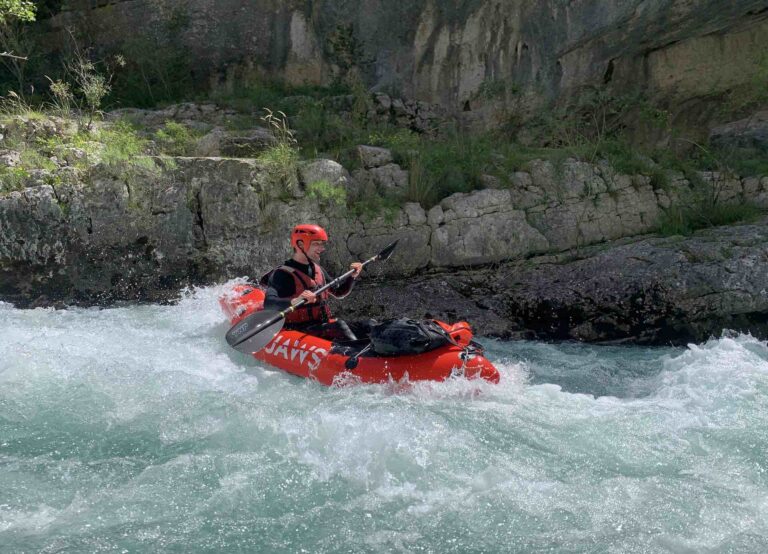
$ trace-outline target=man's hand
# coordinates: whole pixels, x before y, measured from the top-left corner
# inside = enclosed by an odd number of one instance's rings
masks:
[[[303,299],[306,299],[307,303],[314,303],[317,301],[317,297],[314,292],[309,290],[305,290],[296,298],[291,302],[293,306],[294,305]]]
[[[350,269],[351,269],[355,272],[352,274],[352,278],[355,279],[359,276],[363,268],[363,264],[360,262],[354,262],[350,264]]]

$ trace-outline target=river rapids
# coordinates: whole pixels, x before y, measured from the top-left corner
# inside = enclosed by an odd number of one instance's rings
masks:
[[[585,345],[483,340],[489,358],[503,373],[500,385],[464,381],[327,388],[274,370],[228,348],[222,338],[228,326],[216,302],[222,286],[188,291],[176,306],[142,305],[108,309],[20,310],[0,302],[0,552],[536,552],[768,552],[768,344],[746,335],[727,334],[687,348],[600,347]]]

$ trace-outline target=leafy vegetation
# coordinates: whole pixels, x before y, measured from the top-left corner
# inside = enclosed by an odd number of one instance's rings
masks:
[[[328,206],[332,205],[341,206],[346,206],[347,198],[346,189],[340,185],[335,185],[326,180],[320,180],[309,184],[306,189],[308,197],[317,199],[322,204]]]
[[[297,170],[300,157],[293,131],[289,127],[286,115],[282,112],[275,113],[266,108],[266,114],[262,119],[269,127],[275,140],[275,145],[266,149],[258,158],[270,174],[274,182],[282,183],[288,189],[297,186],[298,182]]]
[[[0,62],[13,77],[17,86],[17,93],[23,97],[25,88],[25,77],[28,58],[34,47],[34,42],[25,30],[25,25],[35,20],[37,13],[37,9],[34,2],[27,0],[0,0]]]
[[[4,193],[21,190],[23,189],[27,180],[30,176],[29,171],[22,167],[0,167],[0,193]]]
[[[105,165],[115,167],[128,167],[133,166],[153,170],[157,167],[153,159],[146,154],[148,144],[146,139],[141,138],[135,130],[128,122],[119,121],[109,127],[102,128],[98,133],[96,138],[105,146],[101,154],[101,160]]]
[[[177,122],[168,120],[163,127],[157,130],[154,134],[154,140],[159,151],[164,154],[170,156],[188,156],[192,155],[197,144],[203,134]]]

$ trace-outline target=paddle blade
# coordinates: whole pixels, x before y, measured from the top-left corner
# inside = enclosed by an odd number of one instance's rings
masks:
[[[279,317],[279,312],[269,311],[260,311],[249,316],[232,327],[226,334],[226,339],[229,345],[241,352],[249,354],[260,350],[269,343],[282,328],[285,322],[284,317]]]
[[[379,261],[385,261],[389,258],[399,242],[399,238],[389,245],[379,253],[375,258]]]

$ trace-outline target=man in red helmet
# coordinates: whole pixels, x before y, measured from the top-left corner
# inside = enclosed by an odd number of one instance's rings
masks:
[[[319,265],[320,257],[324,251],[328,237],[326,231],[318,225],[302,224],[295,226],[291,234],[291,245],[293,249],[293,257],[261,278],[261,284],[267,286],[267,290],[264,307],[271,310],[282,310],[288,307],[298,299],[307,299],[305,305],[286,315],[285,327],[302,330],[310,334],[330,340],[355,340],[355,335],[344,321],[332,318],[327,302],[330,296],[341,298],[349,294],[362,269],[361,262],[354,262],[349,266],[355,272],[339,285],[316,295],[315,290],[331,280],[326,271]]]

